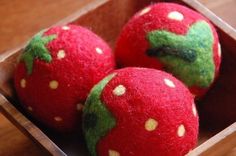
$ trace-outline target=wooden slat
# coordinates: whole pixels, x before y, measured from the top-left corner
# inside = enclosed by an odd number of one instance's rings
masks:
[[[31,139],[26,136],[13,125],[9,120],[5,118],[1,112],[0,113],[0,155],[3,156],[14,156],[18,155],[29,156],[40,156],[49,154],[47,153],[49,152],[46,153],[44,149],[43,151],[41,147],[40,149],[37,144],[34,143]]]
[[[194,150],[189,153],[188,156],[222,156],[226,155],[230,153],[232,154],[232,150],[236,147],[236,123],[235,123],[230,126],[216,135],[211,138],[202,144]],[[236,154],[234,150],[234,154]]]
[[[30,138],[42,148],[42,149],[47,151],[48,155],[63,156],[67,155],[62,151],[38,128],[31,122],[18,111],[1,93],[0,95],[0,110],[20,131]]]
[[[235,40],[236,40],[236,30],[230,25],[224,21],[219,17],[216,15],[201,3],[197,0],[181,0],[184,2],[195,9],[196,10],[201,13],[209,19],[210,19],[213,24],[214,24],[220,29],[226,33],[227,33],[227,35],[231,37]]]
[[[236,1],[234,0],[199,0],[202,4],[208,8],[213,12],[219,17],[220,17],[225,21],[231,25],[232,27],[236,28],[236,18],[234,18],[236,13],[236,8],[235,10],[236,5]]]

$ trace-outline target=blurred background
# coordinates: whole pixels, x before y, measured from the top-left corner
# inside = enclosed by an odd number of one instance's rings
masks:
[[[0,0],[0,53],[15,48],[25,42],[34,34],[43,28],[48,27],[74,12],[90,2],[94,0],[9,0]],[[42,154],[38,147],[29,139],[26,137],[18,130],[0,113],[0,155],[3,156],[24,155],[25,156],[32,155],[36,156]],[[236,11],[236,0],[198,0],[203,4],[211,10],[218,16],[228,23],[233,27],[236,28],[236,17],[235,19]]]

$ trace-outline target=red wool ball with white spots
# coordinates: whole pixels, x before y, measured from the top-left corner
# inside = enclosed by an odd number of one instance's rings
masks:
[[[110,47],[99,37],[86,28],[74,25],[70,25],[66,26],[57,26],[50,28],[35,35],[26,47],[22,55],[19,63],[16,69],[14,78],[16,90],[21,104],[37,119],[48,126],[59,131],[70,131],[75,130],[81,119],[81,114],[86,97],[92,87],[96,83],[113,70],[115,65],[113,56]]]
[[[89,151],[92,156],[157,156],[183,156],[193,149],[197,142],[198,130],[198,115],[195,106],[193,96],[185,86],[178,80],[169,74],[159,70],[144,68],[124,68],[115,71],[97,84],[92,90],[85,104],[83,119],[83,128]]]
[[[214,81],[218,74],[221,60],[221,52],[217,34],[215,29],[207,19],[198,13],[184,6],[172,3],[159,3],[148,6],[135,14],[123,28],[118,38],[115,50],[115,54],[117,62],[120,67],[135,66],[142,67],[146,67],[165,70],[171,73],[187,85],[192,93],[197,96],[200,97],[204,95]],[[191,82],[190,79],[194,79]]]

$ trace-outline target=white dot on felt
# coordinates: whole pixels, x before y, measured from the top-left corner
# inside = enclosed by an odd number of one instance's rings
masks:
[[[71,28],[67,26],[63,26],[62,29],[65,30],[69,30]]]
[[[56,80],[53,80],[49,82],[49,87],[52,89],[57,89],[59,84]]]
[[[33,108],[30,106],[29,106],[26,108],[30,111],[33,111]]]
[[[173,11],[168,14],[168,18],[173,20],[182,21],[184,18],[183,14],[179,13],[181,12],[175,11]]]
[[[113,94],[117,96],[121,96],[122,95],[126,92],[126,88],[122,85],[119,85],[113,90]]]
[[[77,104],[76,108],[78,111],[82,111],[84,107],[83,104],[79,103],[80,104]]]
[[[120,156],[120,153],[114,150],[109,150],[108,152],[109,156]]]
[[[55,119],[54,120],[58,122],[62,121],[63,119],[61,117],[57,116],[53,118]]]
[[[172,88],[175,88],[175,84],[170,80],[166,78],[165,77],[164,81],[166,85]]]
[[[151,9],[150,7],[146,7],[148,8],[144,8],[144,9],[140,11],[139,15],[141,16],[149,12]]]
[[[218,56],[221,57],[221,46],[218,42]]]
[[[66,55],[64,50],[59,50],[57,54],[57,59],[61,59],[65,57],[65,55]]]
[[[26,80],[25,79],[21,79],[20,84],[21,88],[25,88],[26,86]]]
[[[156,129],[158,125],[158,121],[154,120],[156,119],[150,118],[145,122],[145,129],[148,131],[152,131]]]
[[[177,134],[179,137],[183,137],[185,134],[185,129],[184,125],[181,124],[178,128],[177,133]]]
[[[194,101],[192,104],[192,111],[194,116],[196,117],[197,116],[197,112],[196,107]]]
[[[95,48],[95,49],[98,54],[103,54],[103,50],[98,47]]]

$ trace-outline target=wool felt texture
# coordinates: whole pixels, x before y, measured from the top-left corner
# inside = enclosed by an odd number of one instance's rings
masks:
[[[22,58],[24,61],[27,69],[27,73],[30,74],[32,73],[33,67],[33,63],[35,58],[38,58],[45,61],[46,62],[51,62],[52,58],[48,50],[44,45],[56,38],[56,35],[52,35],[43,37],[42,38],[43,32],[42,30],[41,32],[35,35],[35,36],[25,49],[25,53],[23,53]]]
[[[110,48],[102,39],[88,29],[74,25],[70,25],[66,26],[56,26],[35,35],[26,48],[16,69],[14,78],[16,90],[20,101],[27,111],[34,117],[49,127],[62,132],[68,132],[77,129],[79,123],[81,123],[82,111],[83,105],[90,90],[94,85],[114,69],[115,61]]]
[[[123,28],[117,40],[115,50],[115,54],[117,62],[120,67],[134,66],[154,68],[165,70],[171,73],[186,84],[192,93],[198,97],[200,97],[204,95],[214,81],[218,74],[221,60],[220,47],[217,34],[215,29],[207,19],[198,13],[186,7],[172,3],[159,3],[148,6],[133,16]]]
[[[92,156],[107,156],[111,155],[130,156],[153,156],[157,155],[164,156],[181,156],[189,152],[196,144],[198,133],[198,117],[194,102],[193,96],[185,85],[174,77],[167,73],[154,69],[129,67],[117,70],[94,86],[86,102],[83,115],[83,129],[88,148]]]
[[[174,33],[170,33],[166,31],[153,31],[148,34],[148,39],[154,49],[155,50],[153,54],[157,56],[162,63],[166,65],[166,69],[171,72],[188,86],[209,87],[212,82],[213,82],[214,78],[214,64],[212,54],[212,50],[213,38],[210,27],[205,21],[200,21],[195,23],[190,27],[188,32],[185,36],[179,35],[175,35]]]

